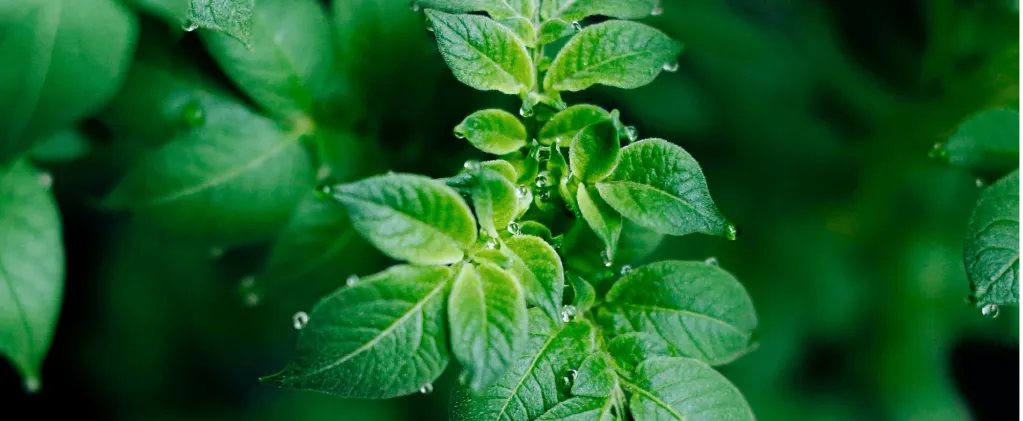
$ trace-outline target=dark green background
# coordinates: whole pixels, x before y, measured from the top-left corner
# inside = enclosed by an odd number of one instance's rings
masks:
[[[993,321],[963,302],[969,290],[960,257],[967,219],[978,194],[976,176],[926,157],[932,144],[944,140],[963,119],[982,108],[1018,105],[1018,13],[1004,11],[1003,2],[947,0],[824,2],[806,0],[664,0],[665,13],[648,22],[687,44],[677,73],[664,73],[651,85],[631,91],[604,88],[565,96],[569,103],[589,102],[621,110],[623,121],[638,127],[642,137],[663,137],[684,147],[702,164],[718,207],[741,228],[738,242],[696,235],[666,240],[653,258],[717,259],[747,286],[760,315],[759,350],[722,369],[742,389],[760,420],[941,420],[1018,418],[1018,310],[1007,308]],[[448,372],[433,394],[388,401],[349,401],[307,393],[281,391],[259,383],[256,377],[277,371],[287,361],[296,337],[290,316],[341,284],[350,273],[369,274],[389,263],[363,243],[355,244],[329,273],[274,286],[256,307],[245,306],[238,281],[259,269],[266,255],[266,244],[230,250],[221,258],[210,258],[209,247],[155,232],[96,205],[146,148],[127,146],[99,121],[87,120],[80,126],[94,141],[94,152],[82,161],[50,166],[64,222],[68,261],[65,300],[53,347],[43,367],[43,392],[29,397],[11,367],[0,366],[0,394],[9,420],[62,414],[105,420],[445,420],[452,375]],[[443,176],[455,173],[466,159],[481,157],[450,132],[465,115],[484,107],[518,108],[515,98],[475,91],[456,82],[446,69],[421,18],[401,0],[376,0],[386,12],[351,16],[356,35],[337,46],[337,88],[321,118],[344,146],[351,163],[349,178],[391,170]],[[144,17],[140,50],[163,38],[187,51],[212,78],[231,85],[207,56],[196,34],[170,35],[164,23]]]

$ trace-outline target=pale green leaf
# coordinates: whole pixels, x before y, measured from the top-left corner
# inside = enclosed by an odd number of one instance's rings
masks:
[[[573,296],[572,305],[575,306],[578,312],[585,312],[594,306],[596,299],[596,293],[592,285],[580,276],[569,273],[565,276],[573,291]]]
[[[588,27],[572,38],[557,55],[545,77],[544,88],[560,91],[576,91],[585,89],[594,84],[599,84],[628,89],[637,88],[651,82],[664,68],[673,66],[682,46],[658,30],[640,23],[625,21],[609,21]]]
[[[1018,305],[1019,297],[1019,214],[1019,170],[1017,170],[984,189],[972,213],[968,227],[968,233],[964,249],[964,260],[977,306],[991,305]]]
[[[474,175],[474,183],[471,195],[473,204],[480,227],[485,230],[490,237],[499,238],[501,234],[505,232],[507,227],[518,214],[518,199],[516,195],[516,187],[509,180],[499,173],[488,170],[482,170]]]
[[[464,265],[455,279],[448,301],[448,318],[450,325],[452,353],[468,373],[467,386],[480,393],[506,374],[525,344],[528,318],[523,292],[517,281],[509,274],[491,263],[485,263],[476,268],[468,264]]]
[[[594,187],[580,184],[577,193],[577,205],[583,217],[589,226],[597,235],[605,245],[605,250],[610,258],[614,259],[622,229],[621,215],[607,204],[600,196]]]
[[[452,273],[450,268],[437,266],[423,267],[400,265],[362,279],[352,287],[344,287],[321,300],[310,313],[308,323],[300,333],[295,355],[282,372],[261,379],[281,387],[316,391],[348,398],[378,399],[402,396],[414,393],[435,380],[444,370],[449,360],[444,313],[444,300]]]
[[[647,139],[622,148],[618,165],[608,177],[597,184],[601,197],[614,209],[627,218],[645,227],[664,234],[679,236],[696,232],[713,235],[732,236],[734,228],[728,223],[712,201],[705,178],[699,165],[691,155],[683,149],[662,139]]]
[[[658,0],[547,0],[541,9],[541,15],[543,19],[559,18],[569,21],[577,21],[590,16],[599,15],[621,19],[641,19],[652,15],[658,7]]]
[[[254,0],[191,0],[187,22],[189,29],[202,28],[223,32],[243,42],[249,42],[253,17]]]
[[[407,174],[390,174],[370,178],[353,183],[338,186],[332,189],[332,196],[346,207],[356,230],[368,241],[384,253],[396,259],[421,264],[450,264],[462,260],[465,250],[477,241],[476,223],[468,206],[457,192],[437,181],[422,176]]]
[[[602,179],[612,172],[619,161],[620,144],[617,130],[611,120],[604,120],[580,130],[573,140],[569,152],[569,160],[573,175],[585,183],[592,183]]]
[[[537,43],[537,30],[532,21],[526,17],[518,16],[516,17],[500,20],[500,23],[509,29],[518,36],[521,41],[528,47],[536,47]]]
[[[675,357],[649,359],[640,364],[636,371],[634,382],[625,384],[632,393],[629,408],[636,421],[753,421],[755,417],[741,393],[722,375],[704,363],[694,359]]]
[[[315,0],[258,0],[252,15],[251,36],[246,44],[224,33],[203,31],[201,35],[207,50],[229,77],[261,107],[283,118],[289,118],[297,114],[308,114],[313,111],[314,99],[318,92],[324,89],[330,68],[332,50],[328,20],[321,4]]]
[[[34,392],[41,386],[40,373],[43,361],[49,349],[57,322],[62,300],[64,284],[64,257],[61,234],[61,221],[53,196],[40,181],[39,172],[23,159],[0,166],[0,354],[9,359],[22,378],[27,391]]]
[[[437,39],[438,45],[444,59],[458,80],[476,89],[483,90],[495,90],[508,94],[520,94],[534,87],[535,79],[533,64],[526,47],[516,34],[509,29],[486,17],[474,15],[455,15],[428,9],[426,12]]]
[[[561,146],[568,146],[571,142],[582,129],[611,117],[607,111],[597,106],[586,104],[579,104],[568,108],[558,113],[541,128],[538,135],[540,143],[546,145],[557,144]]]
[[[504,155],[517,151],[525,146],[527,134],[525,128],[518,118],[508,112],[497,109],[488,109],[475,112],[464,119],[454,130],[457,137],[466,139],[475,147],[485,152],[497,155]]]
[[[27,149],[37,138],[66,127],[98,111],[118,90],[128,69],[138,36],[137,17],[116,0],[28,0],[0,3],[0,55],[4,63],[0,66],[0,164]]]
[[[481,162],[481,168],[488,170],[497,172],[504,177],[511,183],[515,183],[517,179],[517,172],[514,166],[506,160],[493,160]]]
[[[757,319],[751,299],[741,284],[730,274],[719,267],[701,262],[665,261],[650,264],[634,269],[615,283],[607,294],[608,305],[600,315],[602,323],[609,326],[617,333],[642,332],[657,334],[668,344],[676,355],[696,358],[714,365],[727,363],[749,351],[752,334],[757,325]]]
[[[526,300],[530,305],[539,306],[550,317],[555,320],[560,320],[564,285],[564,268],[557,252],[547,243],[539,237],[527,235],[518,235],[505,240],[504,246],[512,257],[512,265],[510,269],[523,285],[526,295]]]
[[[577,27],[571,23],[561,19],[556,18],[547,20],[541,24],[538,32],[537,39],[537,44],[549,44],[560,39],[573,35],[578,31]]]
[[[1018,110],[1007,108],[1001,108],[982,112],[971,117],[959,127],[943,148],[945,156],[951,164],[981,171],[1007,171],[1018,167],[1020,139],[1019,116]]]

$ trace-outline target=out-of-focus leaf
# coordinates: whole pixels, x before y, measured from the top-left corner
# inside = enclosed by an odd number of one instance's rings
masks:
[[[964,252],[964,260],[977,306],[983,307],[989,305],[1018,305],[1019,295],[1019,169],[984,190],[974,209],[970,219]],[[989,314],[994,310],[984,309]]]
[[[324,277],[331,276],[337,279],[342,279],[346,276],[338,268],[352,265],[346,262],[344,252],[353,244],[361,243],[343,207],[335,202],[320,198],[310,192],[299,204],[288,222],[281,231],[272,247],[263,270],[259,278],[272,279],[274,283],[294,282],[299,289],[309,276]]]
[[[1007,171],[1019,167],[1019,148],[1020,144],[1019,111],[1008,107],[979,113],[973,116],[961,125],[955,133],[943,147],[944,154],[951,164],[981,171]]]
[[[72,161],[88,155],[92,147],[88,138],[78,130],[68,129],[50,135],[42,138],[34,144],[29,152],[29,156],[36,161],[47,162],[51,163]]]

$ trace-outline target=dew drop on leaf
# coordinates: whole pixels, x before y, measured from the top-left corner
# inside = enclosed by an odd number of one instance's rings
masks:
[[[532,107],[524,103],[520,109],[519,112],[520,116],[527,118],[531,117],[534,115],[534,111]]]
[[[421,6],[417,3],[413,1],[414,2],[410,2],[410,6],[409,7],[412,12],[418,12],[421,10]]]
[[[191,101],[182,108],[182,116],[183,120],[187,126],[192,128],[200,126],[205,122],[205,110],[198,101]]]
[[[983,188],[985,185],[984,179],[978,178],[975,181],[976,187],[981,188]]]
[[[37,377],[33,376],[29,376],[25,378],[23,386],[25,391],[30,394],[33,394],[39,392],[41,388],[41,382]]]
[[[433,385],[429,383],[425,384],[427,385],[422,386],[419,390],[420,393],[424,395],[428,395],[433,392]]]
[[[189,22],[182,26],[182,29],[187,32],[191,32],[197,29],[198,29],[198,25],[193,22]]]
[[[52,188],[53,182],[53,175],[48,172],[43,171],[39,173],[38,178],[40,184],[43,188],[48,189]]]
[[[613,260],[611,256],[611,254],[609,250],[606,249],[601,251],[601,255],[602,261],[605,267],[611,267],[613,264]]]
[[[517,198],[521,199],[526,197],[529,193],[529,187],[528,187],[524,185],[518,185],[516,188],[516,192]]]
[[[562,386],[566,389],[571,389],[574,382],[578,374],[577,370],[571,368],[561,380]]]
[[[623,265],[620,270],[620,274],[623,276],[628,274],[634,269],[629,265]]]
[[[729,224],[726,228],[725,237],[729,240],[733,241],[737,239],[739,232],[738,228],[733,224]]]
[[[992,319],[998,317],[1000,312],[999,306],[995,304],[987,304],[982,309],[982,314],[987,317]]]
[[[941,159],[946,159],[948,154],[947,150],[944,144],[940,142],[933,144],[932,149],[928,153],[929,158]]]
[[[521,228],[519,224],[515,222],[511,222],[507,227],[508,232],[514,235],[519,235],[521,232]]]
[[[498,247],[498,242],[494,239],[489,239],[485,242],[484,247],[487,249],[497,249]]]
[[[659,5],[650,11],[651,16],[657,16],[662,15],[664,11],[662,7]]]
[[[672,62],[670,63],[665,63],[663,66],[663,70],[669,72],[676,72],[679,68],[680,67],[678,62]]]
[[[331,195],[332,191],[332,187],[328,184],[324,184],[317,187],[316,190],[317,195],[322,199],[327,198]]]
[[[476,160],[468,160],[463,164],[463,168],[468,171],[474,173],[480,171],[482,167],[480,162]]]
[[[575,21],[571,24],[573,28],[577,32],[582,30],[582,26],[580,22],[576,21]]]
[[[468,384],[470,375],[468,371],[464,370],[459,373],[457,380],[459,384],[463,385],[463,386]]]
[[[346,285],[349,287],[355,286],[359,281],[360,279],[358,275],[354,274],[353,274],[346,278]]]
[[[249,307],[253,307],[257,306],[260,302],[261,298],[258,293],[254,292],[246,292],[243,297],[244,304]]]
[[[719,264],[718,260],[714,257],[709,257],[703,262],[706,264],[714,266],[718,266]]]
[[[561,314],[562,322],[571,322],[575,318],[577,314],[577,310],[575,306],[567,305],[562,308]]]
[[[303,311],[299,311],[293,315],[293,325],[296,330],[300,330],[309,322],[309,317],[307,313]]]
[[[637,128],[633,126],[626,126],[625,129],[626,134],[626,138],[629,142],[633,142],[637,140],[639,136],[639,133]]]
[[[466,136],[460,129],[456,127],[453,131],[453,135],[457,138],[460,139],[464,139],[467,137]]]

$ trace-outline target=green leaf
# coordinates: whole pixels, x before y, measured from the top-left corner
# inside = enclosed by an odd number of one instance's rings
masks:
[[[320,3],[314,0],[259,0],[252,14],[251,35],[247,43],[220,32],[202,32],[202,39],[208,51],[231,79],[261,107],[281,117],[290,118],[297,114],[310,114],[313,110],[314,98],[318,92],[324,90],[331,63],[330,29],[326,15]]]
[[[627,218],[645,227],[663,234],[679,236],[695,232],[730,237],[734,236],[734,227],[729,224],[714,204],[709,193],[705,178],[698,163],[683,149],[662,139],[647,139],[622,148],[618,165],[608,177],[596,185],[602,198],[614,209]]]
[[[310,276],[338,278],[341,268],[350,267],[349,262],[344,261],[344,252],[354,243],[358,244],[357,235],[343,207],[332,201],[323,199],[314,194],[308,194],[298,205],[296,210],[277,238],[272,247],[265,267],[259,278],[269,278],[277,282],[293,281],[300,282]]]
[[[601,398],[609,397],[619,387],[618,378],[610,362],[610,357],[602,351],[588,356],[582,363],[572,384],[571,393],[574,396],[579,396]]]
[[[589,126],[610,118],[610,113],[599,107],[587,104],[580,104],[568,108],[558,113],[542,127],[538,134],[540,143],[546,145],[557,144],[561,146],[568,146],[580,131]]]
[[[619,160],[620,144],[618,137],[618,132],[611,120],[605,120],[585,128],[578,133],[573,140],[569,152],[569,160],[573,174],[583,182],[591,183],[601,180],[613,171]]]
[[[605,245],[605,250],[610,259],[614,259],[622,229],[621,215],[607,204],[599,195],[595,188],[580,183],[577,194],[577,204],[584,219]]]
[[[584,220],[579,219],[570,227],[564,235],[564,246],[561,250],[561,254],[565,261],[566,269],[587,277],[598,286],[612,274],[606,266],[603,253],[606,249],[605,245]],[[612,257],[612,263],[620,265],[634,265],[641,262],[658,248],[664,236],[623,218],[622,228],[617,248]]]
[[[474,208],[480,225],[492,238],[499,238],[502,233],[506,231],[507,226],[514,220],[518,213],[518,199],[516,195],[516,187],[500,173],[488,170],[481,170],[475,176],[475,183],[471,194]]]
[[[555,320],[561,320],[561,304],[563,299],[564,279],[564,269],[557,252],[547,243],[538,237],[526,235],[518,235],[505,240],[504,246],[512,257],[513,264],[510,269],[521,282],[526,293],[526,301],[531,305],[539,306],[550,317]]]
[[[533,64],[526,47],[514,32],[494,21],[485,17],[474,15],[455,15],[427,9],[426,14],[435,33],[442,56],[458,80],[478,90],[495,90],[508,94],[518,94],[530,90],[535,82],[535,77]]]
[[[49,349],[61,306],[64,283],[64,255],[62,246],[60,217],[52,194],[40,182],[39,173],[24,159],[0,167],[0,354],[8,357],[22,377],[27,392],[36,392],[41,385],[40,372],[43,361]]]
[[[27,149],[38,138],[66,127],[98,111],[117,92],[127,71],[138,35],[137,18],[132,12],[115,0],[51,0],[5,2],[0,8],[0,56],[6,58],[0,68],[0,164]]]
[[[495,171],[507,179],[511,183],[515,183],[517,179],[517,173],[515,168],[510,162],[503,160],[493,160],[481,162],[481,168],[491,171]]]
[[[71,129],[67,129],[47,136],[38,140],[29,152],[29,156],[35,161],[50,162],[52,163],[73,161],[85,157],[90,153],[92,146],[87,136],[77,130]]]
[[[511,30],[512,30],[527,47],[536,47],[537,43],[537,32],[530,18],[520,16],[501,20],[500,23]]]
[[[574,297],[571,304],[575,306],[578,312],[584,313],[594,306],[596,299],[596,293],[592,285],[580,276],[569,273],[566,277],[573,290]]]
[[[138,163],[107,198],[105,204],[111,207],[128,210],[162,229],[181,235],[213,239],[224,245],[240,244],[272,236],[285,224],[297,204],[311,188],[313,176],[308,156],[300,144],[301,130],[284,132],[273,121],[255,114],[240,104],[210,100],[205,124],[177,135],[167,144]]]
[[[943,148],[949,162],[954,165],[981,171],[1007,171],[1019,167],[1019,148],[1020,144],[1019,111],[1008,107],[982,112],[973,116],[961,125]]]
[[[544,82],[544,88],[560,91],[577,91],[585,89],[594,84],[599,84],[628,89],[637,88],[651,82],[666,67],[673,67],[682,45],[658,30],[640,23],[625,21],[609,21],[588,27],[570,40],[557,55],[546,75]]]
[[[550,243],[552,242],[554,236],[548,227],[536,221],[522,221],[519,225],[521,235],[539,237],[544,241]]]
[[[254,0],[191,0],[188,17],[188,31],[197,28],[204,28],[223,32],[247,44],[249,40],[253,18],[253,8]]]
[[[620,19],[628,19],[632,20],[645,18],[653,14],[658,7],[657,0],[547,0],[541,8],[541,15],[543,19],[559,18],[569,21],[578,21],[590,16],[600,15]]]
[[[982,307],[990,304],[999,305],[1018,305],[1019,297],[1019,190],[1019,170],[1017,170],[984,189],[971,215],[964,251],[964,259],[971,286],[977,305]]]
[[[457,137],[466,139],[475,147],[490,154],[503,155],[517,151],[525,146],[527,134],[524,126],[513,114],[497,109],[488,109],[475,112],[464,119],[454,130]]]
[[[348,398],[377,399],[397,397],[414,393],[438,378],[447,365],[449,359],[444,318],[444,299],[452,274],[448,267],[423,267],[399,265],[363,279],[351,287],[344,287],[321,300],[310,313],[308,323],[301,331],[294,357],[284,370],[261,380],[282,387],[316,391]]]
[[[676,355],[696,358],[714,365],[728,363],[750,350],[751,335],[758,322],[753,305],[743,286],[731,275],[719,267],[701,262],[664,261],[643,266],[633,270],[615,283],[607,294],[608,305],[600,315],[602,323],[611,326],[616,333],[638,332],[655,333],[668,343]]]
[[[608,345],[608,352],[613,356],[615,364],[627,373],[631,373],[644,361],[657,357],[670,357],[672,353],[667,344],[658,335],[640,332],[634,332],[618,336],[612,339]]]
[[[416,0],[415,3],[429,9],[436,9],[455,13],[486,12],[495,19],[504,19],[519,16],[532,16],[532,14],[522,14],[522,2],[514,0]]]
[[[570,397],[560,381],[569,374],[569,370],[576,370],[595,346],[595,332],[589,324],[581,320],[559,325],[537,310],[531,310],[529,322],[529,334],[527,344],[517,358],[511,370],[494,385],[477,397],[464,392],[455,398],[453,419],[457,421],[500,420],[535,420]]]
[[[755,417],[742,395],[725,377],[704,363],[690,358],[669,357],[649,359],[638,366],[635,376],[635,383],[627,383],[627,388],[632,391],[629,409],[636,421],[672,420],[683,421],[699,420],[714,421],[753,421]]]
[[[570,36],[576,33],[578,30],[574,24],[561,19],[556,18],[547,20],[541,24],[537,38],[537,44],[549,44],[562,38]]]
[[[491,263],[485,263],[476,268],[468,264],[464,265],[455,279],[448,301],[448,317],[450,325],[452,352],[468,373],[468,384],[474,391],[481,392],[506,374],[525,344],[528,322],[528,317],[523,292],[517,281],[509,274]]]
[[[613,421],[614,418],[611,416],[612,400],[604,398],[573,397],[560,403],[546,412],[541,416],[534,420],[541,421]]]
[[[356,230],[379,250],[393,258],[419,264],[451,264],[462,260],[465,250],[477,241],[476,223],[468,206],[458,193],[439,182],[422,176],[406,174],[391,174],[372,177],[351,184],[341,185],[332,189],[332,196],[346,207]]]

